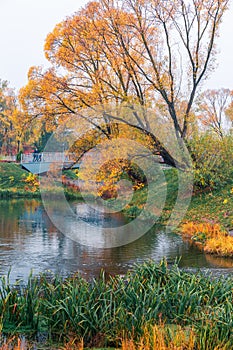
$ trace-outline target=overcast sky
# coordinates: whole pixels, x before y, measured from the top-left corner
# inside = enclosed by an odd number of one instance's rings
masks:
[[[27,73],[29,68],[34,65],[41,65],[46,66],[46,62],[43,52],[44,41],[48,33],[52,31],[55,25],[86,4],[87,0],[0,0],[0,43],[1,47],[0,58],[0,79],[9,81],[11,87],[18,89],[27,83]],[[233,6],[231,6],[231,10],[226,13],[222,25],[220,37],[218,40],[220,52],[217,58],[219,66],[208,81],[205,87],[214,88],[227,87],[233,90],[233,70],[232,66],[233,60]]]

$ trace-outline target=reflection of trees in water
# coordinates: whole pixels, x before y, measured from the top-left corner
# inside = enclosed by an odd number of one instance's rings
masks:
[[[206,254],[206,259],[213,267],[226,268],[233,268],[233,259],[228,259],[209,254]]]
[[[74,211],[77,217],[77,218],[94,226],[99,226],[104,228],[113,227],[118,227],[125,224],[126,222],[125,218],[122,214],[121,212],[116,212],[112,213],[107,211],[106,212],[98,210],[98,206],[94,207],[91,207],[84,203],[81,202],[74,205]]]
[[[0,228],[1,238],[6,238],[13,241],[16,240],[18,241],[19,236],[23,236],[29,232],[55,232],[56,230],[48,218],[46,214],[43,209],[42,203],[37,199],[13,199],[11,200],[1,200],[0,215]]]
[[[204,255],[195,247],[190,247],[187,241],[185,244],[180,237],[174,234],[165,234],[162,227],[156,226],[142,237],[128,245],[109,249],[97,249],[83,246],[73,245],[74,255],[79,256],[80,268],[84,267],[84,272],[88,275],[93,276],[97,276],[102,268],[109,274],[125,273],[128,268],[132,267],[134,263],[139,263],[149,259],[159,262],[165,255],[169,263],[173,264],[178,257],[182,257],[181,261],[181,265],[185,266],[189,266],[190,263],[196,266],[208,266]]]
[[[223,259],[208,255],[203,254],[198,248],[189,244],[189,242],[183,242],[182,238],[174,234],[168,234],[164,232],[162,227],[156,226],[146,234],[139,239],[127,245],[109,249],[99,249],[92,247],[84,246],[70,239],[58,231],[51,222],[46,213],[40,200],[20,200],[15,200],[1,201],[0,216],[0,225],[1,233],[0,237],[1,249],[1,262],[5,261],[8,266],[15,263],[15,269],[20,269],[15,261],[19,261],[21,265],[28,269],[33,268],[42,270],[49,269],[55,272],[65,275],[79,271],[86,277],[98,276],[101,269],[105,270],[107,275],[116,274],[123,274],[136,262],[142,262],[149,259],[159,262],[163,256],[167,257],[168,263],[173,263],[177,257],[182,256],[180,263],[180,267],[233,267],[233,261],[229,259]],[[121,224],[124,220],[120,214],[114,214],[114,219]],[[98,218],[95,212],[94,222],[101,225],[103,217]],[[85,210],[79,213],[86,216]],[[91,229],[95,230],[95,225],[91,225]],[[92,210],[87,216],[92,214]],[[67,217],[63,220],[69,220]]]
[[[24,200],[18,200],[12,199],[14,200],[1,200],[0,217],[0,224],[1,238],[6,236],[6,238],[10,237],[13,232],[17,232],[18,230],[18,221],[20,217],[25,210],[24,205]]]
[[[26,229],[27,231],[30,230],[34,232],[39,231],[46,231],[46,226],[44,222],[42,205],[40,202],[32,201],[31,204],[28,200],[24,205],[25,210],[24,211],[20,217],[20,225],[21,227]]]

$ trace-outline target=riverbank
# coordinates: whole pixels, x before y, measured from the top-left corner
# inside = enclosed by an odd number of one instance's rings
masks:
[[[193,193],[188,209],[182,221],[183,222],[187,222],[192,221],[198,223],[206,222],[219,224],[227,230],[233,229],[233,181],[229,178],[229,182],[220,188],[213,190]],[[161,215],[159,220],[161,224],[166,224],[172,212],[177,198],[178,184],[177,169],[170,169],[165,171],[166,181],[166,201]],[[137,191],[131,204],[127,209],[128,214],[133,216],[135,212],[140,211],[140,206],[147,201],[147,190],[143,188]],[[156,193],[157,189],[155,183],[155,187],[150,189]]]
[[[39,185],[38,176],[34,175],[23,169],[22,169],[20,165],[16,163],[0,163],[0,199],[21,198],[41,198],[40,190]],[[75,186],[71,185],[72,186],[67,185],[64,189],[65,194],[68,199],[80,199],[82,198],[79,192]],[[72,171],[67,172],[71,181],[72,181]],[[55,194],[52,188],[47,191],[48,195],[51,193]],[[56,191],[58,190],[56,187]]]
[[[202,250],[209,254],[212,254],[223,257],[233,257],[233,184],[230,180],[223,188],[208,193],[200,194],[193,196],[189,209],[187,212],[182,224],[180,226],[180,231],[183,237],[190,240]]]
[[[229,181],[225,186],[220,189],[203,193],[198,193],[192,196],[192,199],[188,209],[177,230],[177,233],[183,233],[184,240],[188,238],[201,249],[205,250],[208,253],[224,256],[233,257],[233,238],[229,235],[233,230],[233,182]],[[38,177],[24,170],[17,164],[0,163],[0,198],[41,198]],[[169,169],[165,171],[166,182],[163,184],[167,191],[165,204],[159,219],[158,224],[165,225],[171,214],[177,197],[178,179],[176,169]],[[134,192],[133,198],[123,211],[124,215],[129,219],[132,219],[139,215],[147,199],[147,186]],[[72,170],[63,172],[62,180],[65,194],[68,199],[82,199],[76,183],[77,176]],[[221,234],[215,235],[206,234],[206,229],[202,229],[206,224],[211,226],[220,225],[218,231]],[[156,193],[164,190],[162,185],[159,189],[157,185],[152,184],[150,189]],[[146,213],[149,220],[156,213],[156,209],[154,205],[155,212],[150,212]],[[47,192],[48,196],[54,192],[51,187]],[[60,190],[63,191],[63,186]],[[195,230],[194,225],[197,225]],[[56,190],[58,192],[59,186]]]
[[[117,276],[107,278],[102,273],[99,279],[88,282],[78,275],[64,280],[57,276],[47,279],[45,275],[41,275],[39,279],[30,277],[27,286],[10,286],[6,278],[1,280],[0,321],[1,333],[9,339],[13,335],[21,334],[32,341],[36,338],[44,338],[44,344],[50,343],[50,349],[54,349],[53,344],[60,341],[63,345],[58,349],[65,349],[64,344],[70,342],[76,344],[82,340],[84,348],[102,348],[107,347],[127,349],[167,349],[170,343],[170,349],[201,349],[232,349],[233,345],[232,329],[233,325],[232,315],[233,311],[233,306],[231,301],[233,297],[232,285],[233,281],[231,277],[216,279],[206,275],[185,273],[175,265],[168,268],[166,261],[162,261],[159,265],[150,261],[136,266],[123,277]],[[122,347],[127,342],[132,343],[132,347]],[[163,340],[167,347],[159,347]],[[38,348],[43,349],[43,344]]]
[[[190,204],[185,214],[176,230],[177,233],[182,235],[184,240],[189,240],[199,248],[207,253],[223,257],[233,257],[233,183],[231,179],[230,181],[220,188],[214,190],[203,192],[199,191],[193,194]],[[166,225],[172,212],[177,198],[178,178],[175,169],[170,169],[165,171],[166,181],[166,201],[158,222],[162,225]],[[147,190],[143,188],[137,191],[131,205],[125,210],[126,216],[137,216],[140,212],[140,208],[147,199]],[[147,218],[153,217],[154,213],[150,211]],[[152,187],[151,190],[156,193],[157,189]]]
[[[27,180],[29,173],[21,168],[19,164],[13,163],[4,163],[0,162],[0,198],[20,198],[24,197],[28,198],[37,197],[39,196],[39,191],[33,186],[28,185]]]
[[[233,182],[229,181],[225,186],[220,189],[203,193],[198,193],[193,195],[187,213],[185,214],[184,221],[192,221],[197,223],[208,222],[218,223],[228,230],[233,229]],[[11,163],[0,163],[0,198],[25,197],[40,197],[39,185],[37,177],[22,169],[19,164]],[[169,218],[175,202],[177,194],[178,180],[175,169],[170,169],[165,172],[166,178],[167,192],[166,201],[161,215],[160,222],[163,223]],[[126,209],[125,214],[130,217],[133,217],[139,213],[141,209],[139,208],[146,202],[147,196],[147,188],[143,188],[136,191],[133,199]],[[71,171],[64,172],[64,183],[66,192],[71,196],[77,196],[81,197],[76,186],[73,183],[76,177],[76,175]],[[155,183],[155,187],[154,191],[158,190]]]

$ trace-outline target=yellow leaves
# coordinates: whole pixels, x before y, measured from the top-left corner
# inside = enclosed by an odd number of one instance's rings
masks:
[[[133,187],[134,190],[138,190],[143,188],[145,185],[144,184],[139,182],[140,183],[136,183]]]
[[[72,98],[67,96],[61,97],[61,91],[68,91],[68,87],[66,77],[58,78],[54,69],[48,69],[44,73],[40,67],[32,67],[29,72],[29,83],[19,91],[19,100],[24,113],[30,117],[32,121],[31,128],[33,131],[40,130],[41,126],[45,127],[47,131],[53,131],[59,121],[64,121],[68,116],[71,113],[74,103]],[[39,116],[35,121],[34,115]]]
[[[135,19],[133,14],[122,10],[114,8],[113,4],[98,2],[89,2],[87,6],[57,25],[52,32],[48,34],[44,48],[46,56],[56,69],[43,72],[37,67],[31,68],[29,72],[29,83],[26,89],[21,92],[21,99],[27,112],[32,111],[34,115],[43,116],[47,119],[51,117],[55,118],[54,114],[56,110],[56,119],[69,113],[76,112],[81,107],[94,105],[111,101],[135,100],[135,96],[131,91],[133,87],[132,80],[137,66],[126,53],[124,47],[120,45],[119,34],[127,43],[127,50],[129,49],[133,58],[139,64],[145,64],[136,33],[130,25]],[[144,84],[143,91],[147,89]]]
[[[201,185],[204,186],[205,184],[205,180],[202,176],[202,178],[200,178]]]
[[[109,123],[108,129],[111,129],[111,139],[107,140],[104,138],[102,133],[94,131],[85,134],[83,138],[78,140],[72,148],[72,152],[75,152],[78,159],[83,153],[82,165],[79,171],[79,179],[83,180],[86,192],[91,192],[93,187],[93,183],[97,184],[99,196],[102,193],[105,197],[110,196],[110,193],[115,196],[116,191],[121,190],[127,187],[121,180],[127,180],[126,183],[131,182],[130,187],[132,191],[142,188],[145,180],[141,171],[130,159],[130,154],[132,154],[132,150],[135,146],[135,142],[145,144],[147,140],[139,130],[135,130],[122,124],[113,123]],[[135,141],[131,144],[130,139]],[[103,129],[107,125],[102,125]],[[109,154],[111,154],[111,158],[109,160]]]
[[[215,237],[220,235],[224,235],[226,234],[224,230],[223,232],[219,224],[208,223],[204,223],[186,222],[188,223],[184,223],[181,227],[181,233],[183,234],[191,237],[199,233],[201,233],[210,238],[211,237]]]
[[[38,176],[34,174],[30,173],[29,174],[23,181],[26,183],[26,186],[24,187],[25,191],[35,192],[39,189],[39,185]]]
[[[18,107],[16,97],[14,90],[9,88],[7,84],[0,81],[0,111],[1,109],[0,118],[0,143],[2,146],[1,152],[4,153],[12,152],[12,150],[18,146],[17,142],[21,140],[22,132],[23,128],[21,116]]]
[[[182,225],[181,231],[183,235],[188,236],[198,243],[204,243],[204,251],[207,253],[216,254],[222,256],[233,256],[233,237],[229,235],[226,231],[222,230],[219,224],[201,223],[188,222]]]
[[[227,235],[216,238],[212,238],[208,240],[204,248],[204,251],[208,253],[216,254],[222,256],[233,256],[233,237],[231,236],[225,236]]]
[[[11,183],[14,182],[14,176],[9,176],[9,179]]]
[[[228,203],[228,199],[224,199],[223,202],[223,204],[227,204]]]
[[[188,111],[194,96],[187,97],[187,101],[181,101],[181,91],[185,91],[189,83],[190,76],[184,76],[190,67],[193,75],[193,66],[190,62],[198,62],[195,66],[198,74],[203,68],[208,66],[208,61],[204,62],[204,57],[210,57],[212,52],[206,53],[206,48],[211,47],[208,43],[211,32],[211,24],[204,26],[202,35],[205,39],[201,40],[196,36],[200,29],[196,25],[202,25],[202,15],[200,6],[195,7],[195,2],[190,2],[184,17],[182,13],[187,5],[179,1],[157,1],[153,2],[146,0],[119,2],[101,0],[97,2],[89,2],[85,7],[56,26],[52,32],[48,34],[44,48],[45,54],[52,64],[54,68],[43,72],[38,68],[33,67],[29,72],[29,81],[28,85],[21,94],[22,105],[25,112],[34,116],[46,123],[47,130],[51,130],[61,122],[71,115],[76,113],[83,107],[90,107],[110,102],[118,106],[126,101],[143,105],[153,105],[159,90],[166,108],[165,117],[171,121],[171,128],[175,125],[176,131],[181,130],[184,124],[184,119],[190,125],[194,124],[194,115]],[[186,62],[179,61],[180,56],[176,50],[180,43],[189,48],[189,54],[195,55]],[[193,24],[189,29],[190,33],[181,32],[186,26],[182,27],[181,23],[184,19]],[[192,38],[189,43],[177,42],[182,33],[183,38]],[[210,22],[219,20],[217,13],[208,17]],[[219,8],[225,1],[220,1]],[[207,45],[202,47],[202,41]],[[191,65],[186,69],[182,68]]]

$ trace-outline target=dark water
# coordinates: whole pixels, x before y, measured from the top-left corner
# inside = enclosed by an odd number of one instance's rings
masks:
[[[180,264],[182,268],[194,270],[200,268],[209,274],[209,270],[215,274],[231,274],[233,270],[233,259],[223,259],[204,254],[195,247],[184,241],[176,234],[165,234],[161,228],[155,228],[133,243],[120,247],[108,249],[95,248],[82,245],[72,240],[58,231],[56,227],[52,224],[39,200],[0,200],[0,275],[5,275],[11,267],[11,280],[21,279],[26,280],[31,270],[36,274],[41,272],[50,271],[66,276],[78,271],[87,278],[98,276],[101,269],[105,269],[108,274],[123,274],[134,264],[150,259],[158,262],[165,256],[169,263],[173,263],[177,257],[181,257]],[[93,214],[85,204],[73,201],[71,205],[75,213],[76,208],[82,208],[80,220],[92,221],[92,231],[94,236],[97,227],[106,225],[106,221],[112,220],[112,226],[119,224],[124,224],[124,218],[115,215],[111,218],[93,216]],[[64,224],[68,224],[69,218],[63,217]]]

